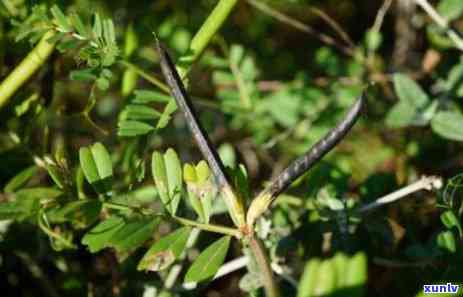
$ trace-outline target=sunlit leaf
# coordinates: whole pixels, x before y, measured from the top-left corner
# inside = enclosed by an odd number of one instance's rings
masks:
[[[177,107],[175,100],[170,100],[168,104],[166,106],[158,122],[156,127],[157,129],[161,129],[166,127],[171,118],[171,114],[176,111]]]
[[[96,143],[89,147],[82,147],[79,152],[80,162],[82,168],[84,173],[87,180],[98,192],[103,193],[107,192],[111,190],[111,181],[113,173],[112,168],[112,164],[110,156],[105,147],[100,143]]]
[[[63,32],[71,32],[72,30],[72,28],[69,23],[66,17],[60,8],[56,5],[53,5],[55,6],[51,7],[50,11],[52,14],[56,23],[58,26],[60,31]]]
[[[134,90],[135,98],[133,99],[133,103],[144,104],[154,102],[160,102],[165,103],[170,101],[171,97],[170,96],[160,92],[152,90]]]
[[[144,135],[156,129],[152,126],[143,122],[130,120],[132,121],[120,121],[118,124],[118,136],[125,137],[132,137],[137,136]]]
[[[224,261],[229,247],[231,236],[226,236],[216,241],[207,248],[197,257],[188,270],[185,277],[185,282],[198,282],[202,281],[207,280],[213,277],[220,267]]]
[[[463,116],[461,113],[452,111],[441,111],[434,116],[431,121],[431,126],[434,132],[445,138],[452,140],[459,141],[463,141]]]

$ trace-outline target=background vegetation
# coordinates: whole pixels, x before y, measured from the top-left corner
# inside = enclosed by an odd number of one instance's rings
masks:
[[[284,296],[422,296],[423,284],[455,282],[461,284],[463,263],[461,218],[463,210],[461,187],[463,126],[462,102],[463,92],[463,0],[318,1],[314,0],[88,1],[47,1],[1,0],[0,5],[0,225],[0,290],[3,296],[264,296],[262,273],[245,244],[217,234],[238,235],[232,221],[203,159],[162,78],[154,34],[168,47],[202,120],[245,205],[274,177],[333,128],[365,89],[365,107],[355,127],[337,148],[291,186],[257,222],[256,232],[268,252],[276,283]],[[207,231],[210,222],[229,227]],[[224,274],[212,280],[220,266]],[[370,204],[390,193],[378,204]]]

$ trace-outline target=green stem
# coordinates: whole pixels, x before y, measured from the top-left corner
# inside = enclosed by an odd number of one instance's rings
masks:
[[[55,47],[55,43],[49,43],[47,40],[54,35],[54,31],[50,30],[45,34],[37,45],[9,75],[5,79],[0,85],[0,111],[5,106],[13,95],[46,61],[53,51]]]
[[[241,232],[237,229],[227,227],[218,225],[208,224],[201,223],[187,219],[175,216],[174,215],[173,219],[182,224],[188,226],[190,226],[198,228],[202,230],[229,235],[239,238],[241,237]]]
[[[239,0],[220,0],[201,27],[192,40],[189,48],[186,54],[180,58],[177,64],[177,69],[182,80],[188,72],[189,68],[194,62],[198,60],[213,37],[221,27]]]
[[[233,236],[239,238],[242,236],[238,229],[231,228],[223,226],[211,224],[207,224],[201,223],[184,218],[176,216],[170,217],[170,216],[166,218],[171,218],[176,221],[183,225],[194,227],[199,229]],[[104,202],[103,207],[110,209],[121,210],[125,211],[130,210],[134,211],[135,210],[139,210],[137,208],[122,204],[110,202]]]
[[[132,70],[147,81],[151,83],[158,88],[163,92],[170,95],[167,85],[154,76],[146,72],[139,67],[129,62],[123,60],[118,62],[125,67]],[[216,109],[220,110],[223,108],[218,103],[213,101],[209,99],[204,99],[193,96],[194,100],[200,105],[212,109]],[[233,107],[238,111],[244,112],[245,111],[237,107]]]
[[[109,202],[103,202],[103,207],[105,208],[119,210],[126,211],[130,210],[134,210],[134,208],[127,205],[117,203]]]
[[[162,81],[155,77],[145,72],[144,70],[137,66],[127,61],[123,60],[119,61],[119,63],[125,67],[132,70],[143,78],[157,87],[165,93],[169,93],[169,89],[168,88]]]
[[[63,243],[66,247],[70,248],[75,249],[76,247],[72,242],[63,237],[58,233],[55,233],[52,229],[47,226],[47,222],[45,222],[43,217],[44,215],[44,210],[41,210],[38,215],[37,221],[38,223],[39,228],[50,237],[54,238],[59,241]]]
[[[253,236],[249,237],[249,246],[251,250],[261,274],[264,287],[266,293],[266,297],[279,297],[280,295],[279,290],[277,286],[273,277],[272,269],[271,268],[269,259],[264,247],[260,240]]]

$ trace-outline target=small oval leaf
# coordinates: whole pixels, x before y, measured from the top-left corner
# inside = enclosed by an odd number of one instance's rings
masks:
[[[183,251],[185,247],[188,240],[190,234],[191,228],[187,227],[183,227],[168,235],[162,238],[152,245],[152,246],[147,252],[139,263],[137,267],[138,270],[142,270],[157,271],[164,269],[170,266],[180,255]]]
[[[186,274],[185,278],[185,282],[198,282],[206,280],[212,278],[216,273],[224,261],[229,247],[231,236],[226,236],[216,241],[212,244],[198,256],[190,267]]]
[[[459,141],[463,141],[463,116],[461,113],[452,111],[441,111],[434,116],[431,121],[431,126],[434,132],[445,138],[452,140]]]

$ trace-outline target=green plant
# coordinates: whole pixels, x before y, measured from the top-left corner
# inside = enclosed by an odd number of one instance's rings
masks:
[[[421,296],[423,283],[460,282],[462,227],[460,186],[462,125],[461,82],[461,1],[441,0],[435,10],[426,0],[412,0],[418,5],[410,13],[390,0],[371,2],[379,8],[363,10],[355,1],[338,2],[201,0],[193,5],[188,1],[100,1],[74,0],[61,7],[41,0],[33,7],[29,1],[0,0],[0,59],[2,63],[0,90],[0,177],[3,191],[0,196],[0,276],[9,288],[31,296],[42,290],[44,295],[143,296],[201,296],[209,294],[263,296],[387,296],[379,288],[391,287],[399,296]],[[402,29],[392,33],[391,21]],[[407,40],[422,51],[413,52]],[[350,136],[345,137],[359,119]]]

